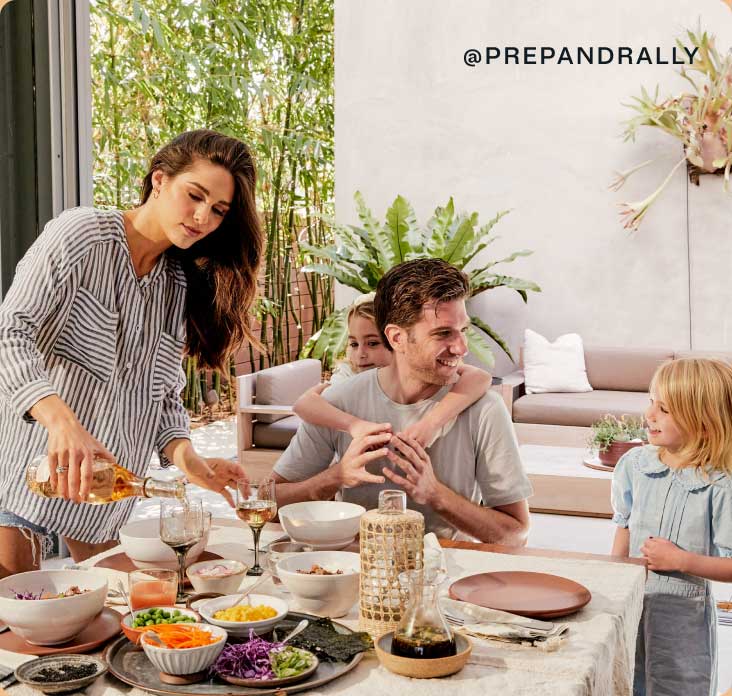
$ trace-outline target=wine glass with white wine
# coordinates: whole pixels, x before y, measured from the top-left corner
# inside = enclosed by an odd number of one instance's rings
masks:
[[[275,495],[275,483],[270,478],[257,483],[251,483],[245,480],[237,481],[237,488],[236,513],[239,518],[248,524],[253,534],[254,546],[254,564],[247,574],[257,576],[263,574],[264,570],[259,564],[259,546],[260,536],[263,526],[275,517],[277,510],[277,505]]]
[[[183,500],[161,500],[160,515],[160,537],[163,542],[172,548],[176,554],[178,562],[178,588],[177,603],[186,601],[188,595],[183,590],[185,579],[185,559],[188,552],[202,537],[204,532],[204,518],[202,502],[200,499],[191,501]]]

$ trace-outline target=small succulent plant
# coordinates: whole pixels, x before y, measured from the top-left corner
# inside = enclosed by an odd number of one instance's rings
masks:
[[[588,445],[591,449],[597,450],[602,452],[606,451],[613,442],[629,442],[635,440],[647,441],[647,435],[642,418],[625,414],[619,418],[607,413],[604,417],[591,426],[592,430]]]

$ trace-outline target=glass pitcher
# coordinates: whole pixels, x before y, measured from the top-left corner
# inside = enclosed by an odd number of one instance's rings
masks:
[[[441,568],[438,561],[439,555],[432,556],[426,550],[425,555],[425,566],[421,569],[408,571],[400,574],[399,579],[402,584],[408,586],[408,604],[395,632],[391,649],[392,654],[406,657],[427,659],[456,655],[456,645],[453,632],[441,611],[438,600],[438,589],[447,576],[446,572]]]

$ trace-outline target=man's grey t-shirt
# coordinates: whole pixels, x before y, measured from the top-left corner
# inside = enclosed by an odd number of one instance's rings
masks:
[[[493,390],[489,392],[460,414],[427,451],[438,479],[466,499],[492,507],[513,503],[531,496],[532,489],[520,462],[517,443],[508,413],[500,397]],[[323,397],[343,411],[372,422],[390,422],[395,433],[420,420],[449,390],[449,386],[442,388],[432,397],[413,404],[399,404],[388,398],[378,383],[378,369],[371,369],[325,390]],[[334,453],[339,460],[353,440],[347,433],[303,423],[273,470],[289,482],[303,481],[325,470],[334,460]],[[388,478],[384,484],[368,484],[341,490],[341,499],[372,509],[377,507],[379,490],[396,487]],[[426,530],[443,537],[454,538],[459,531],[429,507],[408,500],[408,507],[424,513]],[[367,470],[381,476],[383,466],[394,467],[399,475],[403,473],[385,457],[368,464]]]

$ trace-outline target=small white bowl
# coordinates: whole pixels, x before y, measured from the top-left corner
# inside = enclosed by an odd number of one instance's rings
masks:
[[[57,569],[32,571],[12,575],[0,580],[0,620],[8,625],[11,631],[31,644],[48,646],[67,642],[83,630],[103,609],[107,591],[107,577],[101,573],[90,570]],[[43,592],[58,593],[68,590],[72,585],[89,591],[79,595],[55,599],[21,600],[14,598],[13,591],[38,593]]]
[[[280,522],[292,540],[322,549],[342,549],[353,541],[359,531],[360,517],[365,512],[365,508],[357,504],[339,501],[306,501],[283,506],[278,513]]]
[[[341,551],[318,551],[301,553],[283,558],[277,565],[277,575],[295,599],[294,604],[303,611],[333,618],[345,616],[358,600],[360,569],[360,559],[359,554]],[[300,570],[309,571],[315,564],[327,570],[343,570],[342,574],[326,575],[314,575],[296,572]]]
[[[235,593],[246,576],[248,566],[238,560],[215,560],[211,561],[203,561],[191,564],[185,571],[196,593],[218,593],[226,595]],[[221,566],[232,572],[228,575],[222,576],[208,575],[200,572],[217,567]]]
[[[173,550],[160,540],[159,520],[156,518],[140,520],[126,524],[119,531],[119,540],[123,551],[137,568],[167,568],[177,570],[178,566],[176,556]],[[207,544],[209,532],[207,527],[202,538],[191,548],[186,557],[186,564],[189,565],[195,562],[203,552]]]
[[[237,594],[211,599],[197,606],[197,610],[206,622],[226,629],[230,635],[248,637],[251,628],[258,636],[270,631],[286,616],[289,610],[287,602],[275,596],[260,594],[250,594],[248,598],[249,602],[253,607],[262,604],[272,607],[277,613],[274,617],[265,620],[240,622],[234,621],[228,621],[214,618],[213,615],[218,611],[232,607],[241,595]]]
[[[197,628],[208,631],[213,635],[221,637],[218,641],[210,645],[181,649],[170,648],[153,645],[143,638],[140,643],[146,655],[152,664],[161,672],[174,675],[184,675],[191,674],[205,670],[216,660],[226,644],[227,632],[220,627],[200,624],[195,624]]]

